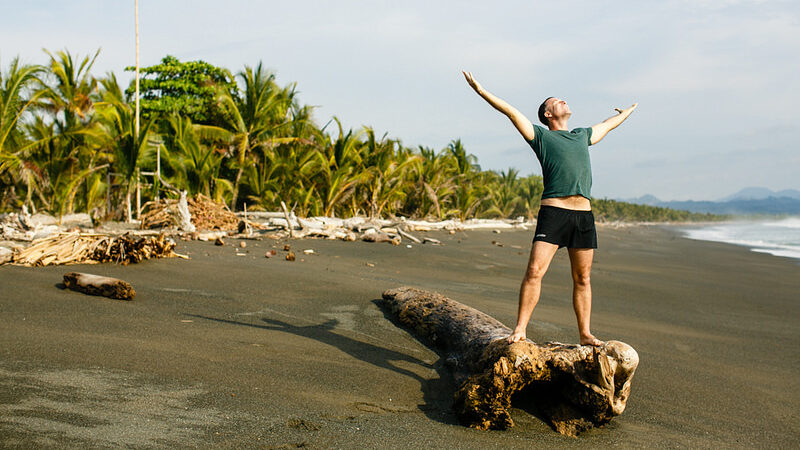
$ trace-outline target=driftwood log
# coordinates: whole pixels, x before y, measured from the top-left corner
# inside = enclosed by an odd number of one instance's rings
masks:
[[[512,331],[495,319],[477,310],[438,294],[403,286],[383,293],[382,307],[430,345],[441,353],[459,386],[454,396],[454,410],[463,424],[480,429],[505,429],[514,425],[509,412],[512,405],[530,409],[547,420],[557,432],[572,436],[594,426],[602,425],[623,412],[630,392],[632,378],[638,363],[638,355],[633,348],[623,342],[609,341],[599,347],[553,343],[537,344],[529,340],[508,344],[505,339]]]
[[[103,296],[115,299],[126,300],[131,300],[135,297],[135,292],[132,286],[127,282],[119,279],[86,273],[70,272],[63,276],[64,285],[69,289],[91,295]]]

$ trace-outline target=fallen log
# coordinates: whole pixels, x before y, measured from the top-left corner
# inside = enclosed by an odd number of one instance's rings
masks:
[[[63,276],[64,285],[69,289],[87,294],[107,297],[115,299],[126,300],[131,300],[135,297],[135,292],[132,286],[125,281],[119,279],[86,273],[70,272]]]
[[[553,343],[537,344],[529,340],[508,344],[506,338],[512,331],[495,319],[475,309],[438,294],[407,287],[384,291],[381,306],[401,323],[441,353],[459,386],[454,396],[454,410],[464,425],[480,429],[506,429],[514,425],[509,412],[513,400],[524,408],[532,408],[559,433],[572,436],[591,427],[604,424],[623,412],[630,393],[631,381],[638,363],[638,355],[632,347],[619,341],[609,341],[598,347]]]

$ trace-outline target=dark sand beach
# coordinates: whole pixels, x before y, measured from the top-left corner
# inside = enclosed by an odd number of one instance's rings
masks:
[[[428,233],[445,243],[441,246],[307,240],[290,242],[298,261],[283,260],[283,241],[249,241],[243,250],[234,239],[222,248],[207,242],[179,242],[178,251],[192,258],[155,260],[125,267],[110,264],[37,268],[0,266],[0,448],[143,446],[147,447],[474,448],[587,447],[797,448],[800,443],[800,268],[797,261],[753,252],[738,246],[686,240],[669,227],[601,227],[592,280],[594,295],[593,330],[598,338],[622,340],[637,349],[641,359],[625,413],[608,425],[573,438],[561,436],[523,408],[512,411],[516,426],[508,431],[478,431],[460,426],[450,409],[454,386],[437,355],[386,318],[375,302],[385,289],[408,285],[433,290],[477,308],[512,326],[515,319],[518,287],[527,259],[532,231]],[[535,341],[577,342],[568,259],[562,249],[551,266],[528,335]],[[133,284],[138,294],[132,302],[115,301],[59,289],[63,273],[81,271],[121,278]],[[278,248],[278,257],[264,258],[265,250]]]

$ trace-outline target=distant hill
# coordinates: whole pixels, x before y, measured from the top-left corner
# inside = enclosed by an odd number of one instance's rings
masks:
[[[760,187],[748,187],[718,201],[663,201],[651,195],[647,195],[636,198],[621,200],[627,202],[700,213],[743,215],[759,214],[776,215],[786,214],[793,215],[800,215],[800,191],[792,189],[776,191]]]
[[[771,198],[791,198],[800,200],[800,190],[789,189],[778,191],[773,191],[769,189],[761,187],[747,187],[734,194],[719,200],[721,202],[725,202],[737,200],[762,200]]]

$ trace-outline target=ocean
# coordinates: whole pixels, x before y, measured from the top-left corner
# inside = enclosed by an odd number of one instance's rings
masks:
[[[800,217],[787,217],[789,218],[757,221],[749,221],[729,222],[683,229],[685,236],[691,239],[731,243],[748,247],[753,251],[767,253],[778,256],[793,258],[800,261]]]

